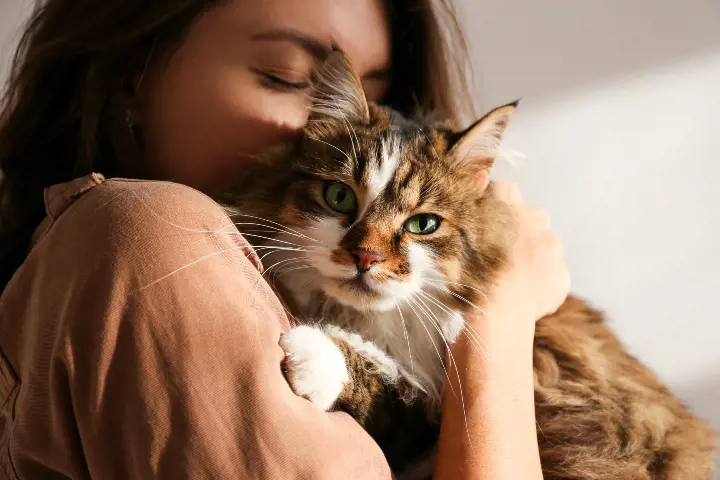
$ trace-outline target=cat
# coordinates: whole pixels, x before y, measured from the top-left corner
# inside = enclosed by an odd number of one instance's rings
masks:
[[[249,176],[220,198],[248,229],[240,229],[261,255],[269,278],[277,274],[276,286],[297,318],[316,319],[315,323],[300,323],[281,337],[286,356],[283,368],[293,390],[324,410],[346,411],[376,439],[398,479],[431,478],[445,387],[450,369],[445,363],[445,350],[460,334],[472,335],[463,321],[466,314],[486,305],[484,293],[507,263],[508,247],[514,236],[512,213],[496,196],[489,174],[517,103],[497,108],[464,131],[405,118],[388,108],[367,102],[360,82],[345,54],[335,51],[317,73],[315,95],[308,123],[300,138],[277,147],[252,166]],[[537,434],[545,480],[702,480],[711,478],[715,434],[664,387],[652,373],[629,354],[604,323],[603,314],[571,295],[556,313],[538,321],[533,345]]]

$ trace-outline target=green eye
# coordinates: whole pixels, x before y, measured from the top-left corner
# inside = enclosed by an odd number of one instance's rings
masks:
[[[431,214],[418,214],[408,219],[404,225],[405,229],[411,233],[421,235],[426,235],[434,232],[440,227],[440,219],[437,215]]]
[[[332,209],[341,213],[350,214],[355,212],[357,207],[357,201],[353,190],[348,186],[342,183],[332,183],[326,187],[325,194],[325,200]]]

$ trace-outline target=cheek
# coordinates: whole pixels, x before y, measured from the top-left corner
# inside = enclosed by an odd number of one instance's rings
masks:
[[[311,230],[316,240],[329,249],[335,249],[339,247],[340,242],[348,230],[343,227],[340,220],[330,217],[324,217],[311,223]]]
[[[411,282],[417,282],[426,277],[436,269],[434,268],[432,251],[425,246],[418,244],[410,244],[408,247],[408,261],[410,265],[411,273]]]
[[[340,243],[347,231],[340,220],[332,217],[324,217],[318,220],[314,220],[310,221],[308,227],[297,231],[310,238],[310,244],[314,246],[307,255],[312,261],[314,266],[322,275],[333,278],[342,277],[352,277],[355,273],[355,268],[353,262],[343,265],[339,264],[334,256],[334,252],[338,251]]]
[[[426,247],[433,252],[433,263],[434,269],[440,277],[446,281],[453,282],[459,281],[466,266],[464,264],[465,248],[461,236],[454,231],[449,234],[433,239]]]
[[[223,183],[241,175],[243,167],[266,148],[295,134],[307,120],[306,100],[299,95],[281,94],[261,86],[250,72],[221,68],[190,72],[170,66],[148,104],[147,121],[143,128],[146,133],[148,156],[153,164],[156,176],[175,180],[205,191],[222,187]]]
[[[416,243],[410,243],[407,248],[407,260],[410,270],[409,275],[404,276],[398,281],[393,281],[390,286],[395,294],[401,296],[408,296],[423,289],[423,287],[427,281],[436,280],[440,280],[445,277],[435,265],[433,251],[426,246]]]
[[[462,264],[460,260],[456,258],[446,260],[442,261],[439,261],[438,270],[444,274],[448,281],[456,282],[460,280],[462,272]]]

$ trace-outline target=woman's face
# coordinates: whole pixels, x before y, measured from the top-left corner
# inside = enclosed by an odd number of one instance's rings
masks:
[[[183,43],[157,71],[150,71],[142,78],[133,114],[143,133],[150,170],[155,177],[177,181],[205,191],[221,188],[242,173],[243,167],[266,147],[296,133],[307,121],[308,95],[312,94],[308,81],[313,69],[321,64],[334,41],[348,54],[363,82],[369,100],[380,101],[389,87],[390,35],[383,0],[231,0],[203,14],[191,28]]]

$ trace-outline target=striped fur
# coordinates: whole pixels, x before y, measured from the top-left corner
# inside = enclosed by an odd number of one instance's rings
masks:
[[[319,75],[318,99],[303,138],[279,148],[254,168],[248,180],[222,199],[263,227],[260,235],[241,229],[260,251],[266,270],[298,317],[318,322],[310,326],[329,338],[337,351],[321,340],[316,350],[328,359],[344,358],[341,370],[324,367],[306,382],[313,393],[325,383],[334,392],[341,390],[332,408],[349,412],[378,441],[399,478],[427,478],[431,472],[446,374],[444,359],[447,345],[464,332],[463,314],[485,305],[485,293],[507,261],[507,247],[513,239],[512,218],[506,205],[496,199],[488,175],[515,104],[496,109],[463,133],[406,119],[389,109],[365,103],[360,84],[343,55],[334,53],[327,63],[332,75]],[[704,480],[710,478],[715,438],[705,423],[697,419],[645,368],[628,354],[608,329],[600,313],[571,297],[556,314],[538,322],[535,345],[535,378],[538,431],[544,475],[546,480],[653,480]],[[351,188],[358,201],[352,213],[338,213],[325,201],[326,188],[337,181]],[[441,219],[438,230],[428,235],[412,234],[404,226],[407,219],[419,213],[433,213]],[[370,252],[376,260],[365,273],[360,273],[357,252]],[[313,350],[305,346],[285,348],[289,359]],[[323,371],[340,372],[331,381]]]

